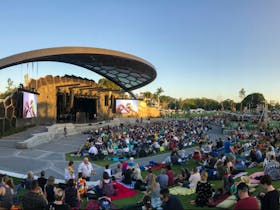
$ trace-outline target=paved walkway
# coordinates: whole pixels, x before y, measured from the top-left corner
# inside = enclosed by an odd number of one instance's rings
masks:
[[[85,140],[88,136],[81,134],[72,136],[64,137],[48,143],[40,145],[31,149],[15,149],[15,143],[23,140],[30,137],[30,133],[35,133],[47,131],[45,127],[39,126],[40,127],[35,127],[21,133],[11,136],[0,139],[0,169],[3,170],[18,173],[25,174],[29,171],[33,171],[38,176],[41,170],[45,170],[47,177],[51,175],[59,179],[64,179],[64,169],[67,165],[68,162],[65,159],[65,153],[76,151]],[[137,162],[141,165],[147,165],[151,159],[156,162],[162,162],[166,158],[167,154],[159,155],[137,159],[136,163]],[[209,132],[209,136],[211,140],[215,140],[220,137],[223,137],[219,128],[215,128]],[[93,181],[100,179],[105,168],[95,164],[94,165],[94,169],[96,170],[97,174],[93,177]],[[78,166],[80,162],[78,160],[75,164],[75,171],[77,171]],[[193,151],[193,148],[189,148],[185,150],[189,153]],[[114,167],[115,163],[110,166]]]

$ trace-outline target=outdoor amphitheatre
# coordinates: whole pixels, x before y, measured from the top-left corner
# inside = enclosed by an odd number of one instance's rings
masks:
[[[279,209],[280,168],[279,143],[280,138],[279,121],[279,113],[276,106],[266,102],[264,96],[259,93],[245,94],[244,88],[240,92],[241,102],[236,104],[230,100],[219,102],[209,99],[191,99],[182,101],[161,95],[163,91],[160,87],[156,94],[148,93],[135,95],[132,91],[142,87],[154,81],[158,73],[151,63],[136,56],[118,51],[86,47],[56,47],[25,52],[0,59],[0,70],[17,65],[35,65],[39,62],[59,62],[75,65],[96,73],[104,78],[97,82],[90,78],[83,78],[78,75],[47,75],[38,79],[30,78],[18,87],[5,92],[0,100],[0,174],[3,181],[0,190],[0,200],[0,209],[56,209],[51,206],[63,201],[65,209],[225,209],[238,209],[236,204],[246,193],[255,198],[248,201],[246,209]],[[3,187],[7,193],[13,187],[13,193],[9,197],[3,195]],[[58,195],[62,190],[65,198],[60,200]],[[272,199],[268,194],[274,193]]]

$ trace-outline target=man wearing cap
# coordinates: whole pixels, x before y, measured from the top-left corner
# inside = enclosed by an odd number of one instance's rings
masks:
[[[248,185],[243,182],[242,182],[238,184],[237,188],[238,196],[241,199],[237,201],[234,207],[234,210],[258,210],[260,209],[256,198],[252,197],[249,196],[248,192],[249,188]]]

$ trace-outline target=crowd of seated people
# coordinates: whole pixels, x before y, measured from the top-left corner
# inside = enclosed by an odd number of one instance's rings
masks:
[[[181,149],[187,146],[204,142],[208,139],[207,133],[215,122],[215,118],[192,118],[194,119],[182,120],[175,120],[163,121],[155,123],[152,123],[147,127],[140,124],[124,126],[124,125],[110,127],[110,126],[97,129],[91,134],[79,150],[77,154],[83,156],[87,154],[91,157],[92,160],[105,158],[104,157],[109,154],[121,157],[143,157],[163,151],[170,150],[177,148]]]
[[[116,169],[110,169],[109,164],[105,167],[102,179],[94,189],[101,196],[108,196],[116,194],[113,183],[119,181],[126,185],[137,184],[141,190],[146,191],[145,195],[150,197],[151,208],[158,209],[167,209],[173,203],[177,203],[180,210],[180,202],[173,196],[169,195],[168,188],[178,185],[192,190],[196,195],[192,204],[199,206],[206,206],[214,193],[212,188],[208,181],[213,179],[222,180],[222,194],[234,194],[239,199],[243,199],[247,189],[245,185],[238,186],[234,181],[234,176],[239,174],[246,167],[255,167],[263,166],[264,175],[260,177],[260,182],[264,184],[266,193],[260,194],[261,205],[268,205],[266,196],[273,196],[274,200],[279,195],[271,185],[271,180],[280,180],[279,152],[275,144],[279,137],[279,130],[275,129],[267,130],[263,129],[247,130],[241,125],[230,135],[226,136],[225,140],[219,139],[211,142],[207,137],[207,132],[210,128],[212,123],[217,123],[219,119],[198,118],[189,120],[175,121],[164,121],[160,123],[151,124],[147,127],[143,127],[139,124],[135,126],[128,126],[110,127],[97,129],[87,141],[80,154],[88,153],[92,159],[101,158],[107,154],[112,154],[130,157],[128,161],[123,161],[117,165]],[[51,176],[47,179],[43,171],[37,181],[32,172],[28,172],[24,185],[27,191],[22,198],[23,209],[36,209],[55,208],[63,205],[63,209],[80,208],[82,198],[87,196],[88,188],[84,174],[75,174],[72,160],[65,169],[65,179],[68,185],[63,189],[54,185],[55,178]],[[156,153],[165,150],[171,150],[170,160],[157,176],[150,168],[146,177],[142,176],[139,164],[134,161],[134,157]],[[171,167],[180,163],[184,157],[179,150],[192,143],[200,145],[194,151],[194,157],[202,167],[193,167],[190,172],[182,166],[182,174],[175,174]],[[0,207],[11,208],[14,187],[11,180],[6,177],[2,179],[2,185],[0,189]]]

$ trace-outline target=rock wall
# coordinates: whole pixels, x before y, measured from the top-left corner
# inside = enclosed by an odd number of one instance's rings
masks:
[[[10,128],[21,127],[32,124],[51,124],[56,123],[57,115],[57,97],[58,87],[60,92],[67,94],[80,95],[94,97],[97,99],[97,111],[98,119],[102,120],[114,117],[121,117],[119,115],[112,113],[112,106],[113,104],[110,99],[111,97],[120,98],[119,93],[108,91],[100,91],[103,87],[92,80],[85,78],[67,75],[63,76],[64,77],[47,75],[47,76],[37,79],[30,79],[29,83],[23,88],[31,90],[35,90],[39,93],[37,101],[37,118],[27,119],[17,118],[18,95],[17,90],[5,99],[0,101],[0,132],[9,130]],[[145,102],[139,101],[139,110],[137,114],[121,116],[122,117],[159,117],[160,114],[157,108],[147,106]],[[69,85],[73,85],[75,84],[79,84],[79,86],[90,87],[96,88],[97,90],[93,89],[69,88]],[[109,100],[107,105],[105,107],[105,96],[107,96]]]

